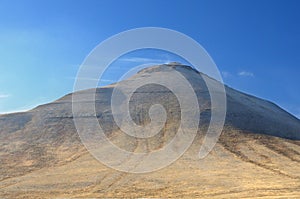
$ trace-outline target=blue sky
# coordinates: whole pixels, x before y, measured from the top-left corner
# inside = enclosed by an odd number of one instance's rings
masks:
[[[158,1],[154,0],[144,1],[118,1],[108,0],[82,1],[54,0],[48,1],[16,0],[0,0],[0,113],[15,111],[26,110],[40,104],[54,100],[72,91],[75,77],[80,65],[91,50],[103,40],[122,31],[134,28],[151,26],[169,28],[179,31],[191,37],[200,43],[208,52],[214,60],[222,73],[225,83],[234,88],[274,102],[295,115],[300,116],[300,94],[299,90],[300,80],[300,11],[300,1],[295,0],[283,1],[269,0],[237,0],[177,1],[173,0]],[[148,53],[136,53],[127,58],[127,62],[145,63],[151,59],[173,59],[167,55],[155,56]],[[112,77],[106,82],[113,81]]]

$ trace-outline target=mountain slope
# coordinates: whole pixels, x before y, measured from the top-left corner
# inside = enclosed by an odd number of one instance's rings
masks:
[[[210,121],[210,96],[202,74],[187,66],[176,64],[165,64],[144,69],[130,78],[119,83],[123,85],[130,85],[142,81],[145,76],[150,77],[155,74],[167,79],[170,71],[174,69],[182,74],[189,81],[196,93],[201,111],[200,130],[192,146],[179,160],[162,170],[148,174],[138,175],[123,173],[107,168],[92,158],[81,143],[73,122],[72,107],[72,94],[67,95],[52,103],[46,104],[24,113],[17,113],[0,116],[0,158],[1,162],[0,177],[0,197],[73,197],[194,197],[233,197],[266,196],[275,197],[279,196],[300,197],[300,121],[273,103],[237,91],[226,86],[227,104],[227,114],[224,130],[214,150],[203,160],[199,160],[197,156],[202,140]],[[165,87],[153,84],[143,86],[135,92],[130,101],[130,109],[133,120],[140,125],[144,125],[150,122],[148,111],[151,105],[158,103],[164,106],[168,115],[166,124],[160,133],[146,141],[130,137],[121,132],[114,122],[110,106],[110,101],[113,89],[117,85],[113,84],[96,90],[96,111],[98,119],[111,141],[127,151],[144,152],[159,149],[173,138],[180,121],[180,107],[175,95]],[[79,91],[83,97],[94,90]],[[82,101],[82,107],[91,102]]]

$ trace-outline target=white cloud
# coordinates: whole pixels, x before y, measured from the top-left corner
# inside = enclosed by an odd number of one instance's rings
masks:
[[[6,94],[0,94],[0,99],[7,98],[11,96],[12,95]]]
[[[254,73],[247,71],[242,71],[238,73],[239,76],[250,77],[254,77]]]
[[[232,76],[232,74],[231,73],[226,71],[222,71],[221,73],[223,77],[224,78],[228,78]]]

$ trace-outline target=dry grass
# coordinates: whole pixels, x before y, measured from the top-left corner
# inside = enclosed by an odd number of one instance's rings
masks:
[[[0,183],[0,197],[5,198],[103,198],[111,197],[116,198],[132,197],[163,198],[277,198],[300,198],[300,166],[299,162],[300,142],[259,135],[241,133],[237,131],[231,131],[223,135],[213,151],[203,160],[197,159],[197,153],[201,140],[197,139],[185,155],[170,166],[156,172],[145,174],[132,174],[119,172],[108,168],[97,161],[87,152],[82,149],[78,154],[67,159],[65,153],[61,154],[66,160],[53,165],[44,164],[42,168],[25,171],[20,175],[3,179]],[[27,168],[31,166],[31,162],[25,161],[23,167]]]

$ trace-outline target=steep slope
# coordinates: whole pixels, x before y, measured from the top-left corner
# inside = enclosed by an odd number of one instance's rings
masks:
[[[72,94],[67,95],[52,103],[46,104],[27,112],[4,115],[0,116],[0,158],[1,162],[0,175],[0,197],[141,197],[182,197],[205,196],[209,198],[214,197],[231,197],[264,196],[278,196],[295,197],[300,196],[300,178],[299,174],[300,150],[300,121],[273,103],[239,92],[226,86],[227,104],[227,116],[224,130],[217,145],[210,155],[201,161],[196,157],[205,131],[210,121],[210,95],[203,79],[204,75],[187,66],[176,64],[165,64],[144,69],[130,78],[119,83],[124,85],[143,81],[144,76],[159,75],[163,78],[167,78],[170,71],[174,69],[181,73],[189,81],[196,93],[201,111],[200,131],[189,151],[178,161],[163,170],[149,174],[137,175],[118,172],[108,168],[94,160],[81,143],[73,122],[72,107]],[[155,84],[146,85],[140,88],[135,92],[130,101],[131,116],[136,123],[142,125],[149,123],[148,111],[152,104],[160,104],[164,106],[168,115],[166,124],[162,131],[152,138],[146,140],[136,139],[123,134],[114,122],[110,106],[111,95],[115,84],[96,89],[96,112],[100,123],[113,143],[128,151],[143,152],[159,149],[173,138],[180,120],[180,110],[178,101],[173,93],[166,88]],[[82,96],[89,94],[92,90],[79,91]],[[91,102],[82,101],[82,107]]]

